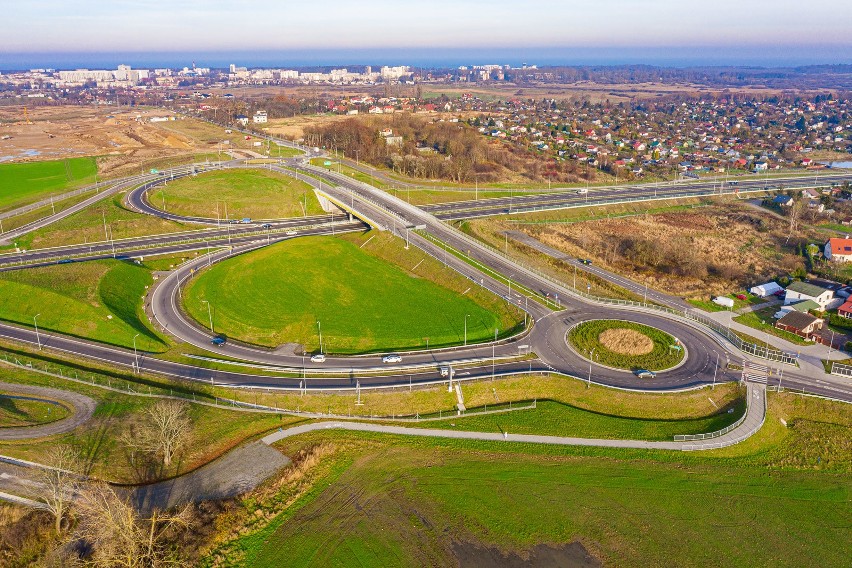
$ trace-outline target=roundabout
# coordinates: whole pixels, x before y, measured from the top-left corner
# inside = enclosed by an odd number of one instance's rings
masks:
[[[583,358],[609,368],[634,372],[639,370],[662,371],[673,369],[682,364],[687,357],[686,350],[680,341],[672,335],[652,326],[624,320],[588,320],[571,327],[566,335],[567,345]]]

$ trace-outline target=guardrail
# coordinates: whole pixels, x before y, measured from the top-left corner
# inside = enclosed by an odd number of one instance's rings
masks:
[[[830,374],[847,377],[852,377],[852,366],[843,364],[837,362],[833,362],[831,367]]]
[[[748,412],[748,407],[745,413],[734,423],[720,430],[710,433],[687,435],[674,435],[674,441],[692,441],[710,439],[720,437],[739,427],[746,419]]]
[[[691,451],[717,449],[723,448],[737,444],[753,436],[764,424],[766,416],[766,398],[765,393],[760,398],[760,402],[763,406],[760,422],[755,427],[751,428],[746,432],[735,438],[721,442],[699,444],[685,445],[682,448],[683,451]]]

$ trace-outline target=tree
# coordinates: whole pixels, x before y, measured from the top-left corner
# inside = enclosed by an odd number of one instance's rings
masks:
[[[189,441],[192,427],[192,423],[187,414],[187,404],[180,401],[170,400],[160,400],[146,409],[143,421],[123,433],[122,440],[131,448],[161,457],[164,466],[169,468],[175,455],[182,450]]]
[[[55,530],[58,535],[62,530],[62,523],[70,508],[73,500],[78,493],[83,479],[78,472],[82,470],[82,461],[77,450],[70,446],[62,445],[57,448],[46,467],[36,470],[35,480],[39,485],[42,499],[55,520]]]
[[[153,512],[150,517],[144,518],[138,515],[130,503],[119,496],[112,487],[101,481],[89,485],[81,494],[75,506],[79,520],[76,536],[92,546],[93,551],[89,559],[95,567],[106,567],[138,568],[160,566],[171,564],[180,565],[177,559],[171,558],[163,545],[164,538],[171,530],[189,526],[191,506],[184,506],[174,513]]]

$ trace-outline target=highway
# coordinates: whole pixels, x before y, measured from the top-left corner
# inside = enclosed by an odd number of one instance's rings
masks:
[[[442,380],[437,371],[440,362],[463,366],[468,378],[489,376],[499,359],[517,356],[525,344],[541,361],[500,363],[501,372],[550,369],[580,377],[590,374],[592,381],[617,387],[657,390],[692,387],[713,381],[735,380],[734,375],[715,368],[716,354],[726,350],[739,357],[743,355],[705,329],[686,320],[637,310],[598,305],[575,296],[570,288],[526,270],[443,222],[458,215],[491,215],[547,207],[581,206],[604,198],[613,201],[664,194],[670,196],[700,191],[717,192],[716,184],[701,184],[631,187],[579,194],[575,191],[455,203],[421,208],[342,175],[306,165],[304,159],[288,160],[289,169],[269,167],[305,180],[341,206],[377,228],[392,231],[481,286],[525,309],[536,323],[529,336],[492,345],[405,354],[403,366],[382,365],[378,356],[330,358],[323,364],[312,364],[300,354],[282,353],[230,341],[220,348],[210,348],[210,333],[182,315],[177,298],[190,270],[291,237],[267,228],[265,237],[257,234],[258,226],[230,226],[207,229],[204,233],[221,246],[223,238],[230,238],[230,246],[189,262],[159,282],[148,298],[157,323],[180,341],[184,341],[227,357],[301,373],[328,373],[326,378],[286,379],[255,374],[214,371],[143,357],[141,368],[173,376],[245,386],[274,386],[291,388],[353,388],[352,373],[386,372],[397,373],[380,376],[358,376],[363,387],[426,383]],[[565,332],[577,322],[603,318],[635,321],[663,329],[682,340],[689,354],[680,368],[659,373],[653,381],[639,381],[632,374],[591,363],[565,345]],[[123,365],[133,365],[132,353],[84,341],[43,334],[49,347]],[[123,256],[204,249],[205,243],[187,241],[185,234],[145,237],[121,244]],[[298,235],[329,234],[333,231],[360,230],[364,226],[357,221],[328,225],[330,215],[274,222],[274,230],[299,226]],[[785,370],[785,387],[799,386],[833,397],[852,401],[852,389],[831,382],[820,384]],[[114,242],[62,248],[61,254],[92,258],[112,257]],[[128,195],[129,204],[147,214],[166,216],[145,200],[145,192],[161,180],[149,180]],[[517,285],[569,305],[559,311],[518,294]],[[32,331],[3,324],[0,336],[35,343]],[[493,276],[446,252],[440,243],[446,244],[493,271]],[[57,257],[57,249],[27,253],[28,262]],[[211,224],[216,220],[177,218],[183,221]],[[0,266],[17,262],[6,255],[0,258]],[[740,181],[739,192],[755,185]],[[510,294],[506,278],[517,287]],[[304,229],[306,221],[316,226]]]

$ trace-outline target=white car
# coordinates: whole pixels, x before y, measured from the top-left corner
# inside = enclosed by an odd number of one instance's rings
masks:
[[[287,231],[286,234],[288,236],[294,236],[298,234],[298,232],[294,230],[290,230],[292,231]]]
[[[588,194],[588,189],[586,188],[582,188],[577,191],[577,194],[583,195],[584,194]]]
[[[316,354],[312,356],[311,357],[311,362],[316,363],[324,363],[326,359],[326,358],[325,354],[319,353],[321,354]]]
[[[387,355],[382,358],[382,362],[387,363],[400,363],[402,360],[401,356],[400,356],[396,354],[391,354]]]

